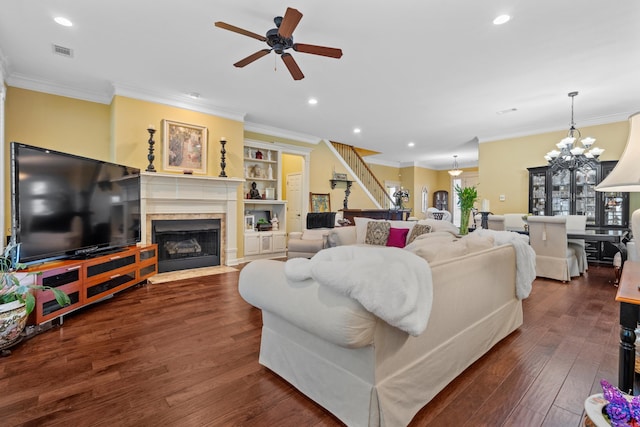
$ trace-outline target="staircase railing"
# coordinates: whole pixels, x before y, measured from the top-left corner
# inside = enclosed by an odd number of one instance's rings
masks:
[[[393,201],[387,192],[385,186],[380,183],[366,163],[358,153],[353,146],[348,145],[337,142],[331,141],[332,145],[345,161],[351,169],[353,173],[367,189],[374,199],[380,208],[389,208],[393,206]]]

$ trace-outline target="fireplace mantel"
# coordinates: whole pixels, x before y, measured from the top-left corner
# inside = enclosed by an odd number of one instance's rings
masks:
[[[238,178],[220,178],[204,176],[141,172],[141,238],[144,243],[151,243],[150,216],[166,215],[177,216],[205,215],[209,214],[223,217],[222,225],[223,229],[221,245],[224,253],[224,265],[238,265],[237,252],[238,189],[245,180]]]

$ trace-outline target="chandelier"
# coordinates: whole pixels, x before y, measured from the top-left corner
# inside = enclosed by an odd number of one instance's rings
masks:
[[[453,177],[456,177],[460,175],[463,171],[459,168],[457,160],[457,155],[452,156],[454,157],[453,165],[452,169],[447,172]]]
[[[592,147],[595,141],[593,137],[585,137],[580,140],[582,147],[575,145],[576,141],[581,138],[581,132],[575,127],[574,116],[574,98],[578,95],[578,91],[567,93],[571,100],[571,125],[566,137],[556,144],[557,148],[549,152],[544,156],[552,170],[561,169],[567,169],[571,170],[578,169],[593,169],[598,162],[599,156],[606,150],[596,147]]]

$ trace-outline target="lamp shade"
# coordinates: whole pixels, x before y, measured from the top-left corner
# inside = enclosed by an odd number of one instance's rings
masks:
[[[640,112],[632,115],[629,117],[630,127],[628,141],[620,159],[614,168],[604,180],[600,184],[595,187],[596,191],[625,192],[640,192],[640,168],[638,164],[638,159],[640,159]],[[640,238],[640,208],[632,212],[631,223],[632,234],[635,241]]]
[[[638,162],[640,158],[640,112],[629,116],[630,127],[628,141],[620,159],[614,168],[609,174],[595,189],[598,191],[623,192],[640,192],[640,166]]]

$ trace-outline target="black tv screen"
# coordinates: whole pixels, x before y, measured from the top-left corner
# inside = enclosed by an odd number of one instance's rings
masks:
[[[11,142],[12,213],[12,238],[19,246],[16,262],[27,264],[60,258],[84,255],[134,244],[140,241],[140,173],[139,169],[27,145],[21,143]]]

